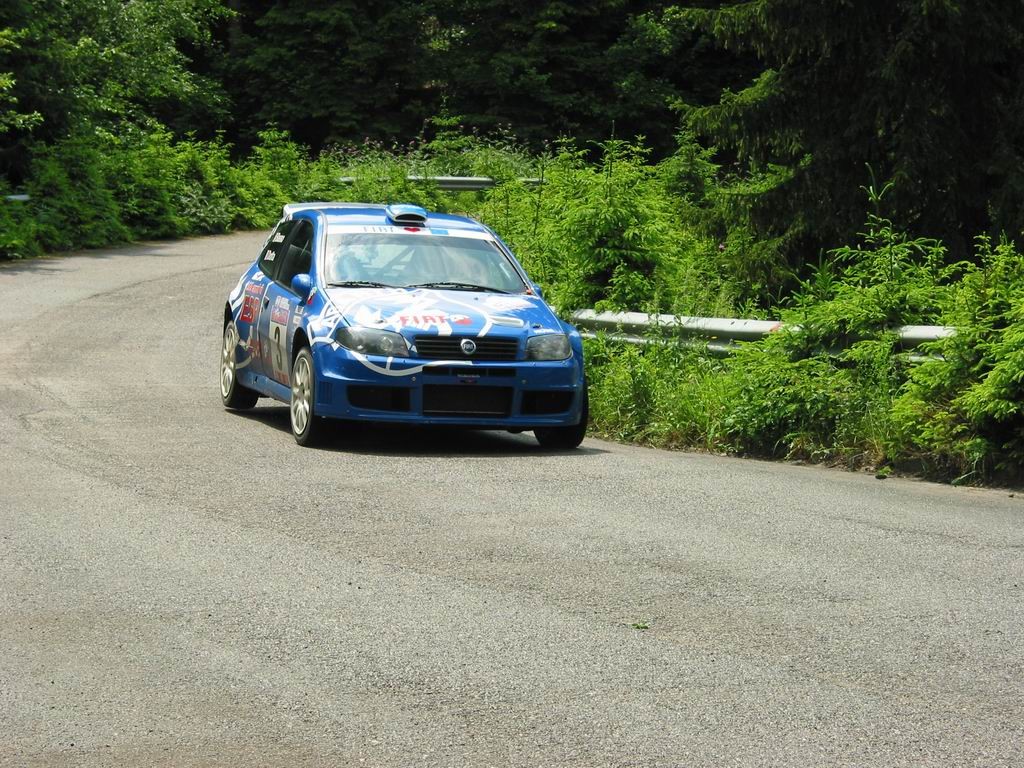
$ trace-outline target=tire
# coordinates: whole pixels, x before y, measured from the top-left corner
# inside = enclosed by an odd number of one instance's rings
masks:
[[[299,445],[309,447],[320,443],[326,430],[325,419],[315,415],[316,392],[315,387],[316,378],[314,361],[309,347],[303,347],[298,353],[293,363],[291,377],[291,399],[289,407],[291,429],[294,438]]]
[[[237,352],[239,341],[239,335],[234,321],[230,321],[225,326],[222,344],[221,377],[220,376],[222,403],[226,408],[234,410],[244,410],[252,408],[259,399],[259,394],[238,382]]]
[[[538,428],[534,430],[534,435],[542,448],[550,450],[569,450],[577,448],[583,440],[586,434],[589,418],[589,398],[588,389],[585,382],[583,392],[583,404],[579,424],[570,426]]]

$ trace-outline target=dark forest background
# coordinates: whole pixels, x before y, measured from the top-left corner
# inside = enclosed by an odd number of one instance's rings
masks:
[[[505,132],[535,151],[564,136],[587,148],[591,142],[642,137],[656,161],[675,152],[681,130],[715,151],[721,179],[747,207],[758,236],[787,239],[793,251],[809,254],[852,237],[863,218],[863,187],[873,179],[893,182],[885,204],[902,226],[943,239],[956,253],[965,253],[978,232],[1019,234],[1024,223],[1024,4],[1018,0],[868,0],[693,2],[685,5],[637,0],[548,1],[472,0],[372,3],[280,0],[6,0],[0,20],[0,173],[11,187],[25,186],[38,152],[61,141],[164,127],[176,138],[222,139],[238,157],[258,142],[258,133],[273,125],[315,153],[332,146],[370,139],[397,145],[421,137],[433,116],[450,115],[471,133]]]

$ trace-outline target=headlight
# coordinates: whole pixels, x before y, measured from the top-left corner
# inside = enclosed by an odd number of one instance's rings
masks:
[[[534,360],[563,360],[571,356],[571,348],[568,337],[564,334],[545,334],[532,337],[527,340],[527,359]]]
[[[357,327],[344,327],[337,330],[335,337],[338,343],[350,350],[367,355],[371,354],[392,357],[408,357],[409,353],[407,342],[401,334],[389,331],[355,326]]]

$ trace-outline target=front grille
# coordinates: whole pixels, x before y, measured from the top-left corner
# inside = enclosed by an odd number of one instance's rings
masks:
[[[519,340],[514,338],[451,336],[433,336],[419,335],[414,340],[417,357],[424,358],[450,360],[466,359],[473,360],[508,361],[518,359]],[[461,350],[461,342],[467,338],[471,339],[476,345],[476,351],[469,356]]]
[[[409,388],[380,386],[351,385],[347,389],[348,400],[353,407],[364,409],[386,411],[410,411],[410,392]]]
[[[573,393],[565,391],[523,391],[521,410],[524,415],[538,415],[562,413],[568,411],[572,405]]]
[[[458,385],[423,385],[423,415],[435,415],[465,417],[504,417],[510,415],[513,392],[513,388],[507,387]]]

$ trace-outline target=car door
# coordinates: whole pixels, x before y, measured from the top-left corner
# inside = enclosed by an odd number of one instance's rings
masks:
[[[261,375],[263,368],[263,351],[259,336],[259,321],[266,303],[266,290],[279,266],[278,253],[294,226],[294,221],[282,221],[274,229],[263,244],[255,265],[251,267],[244,284],[241,302],[237,309],[235,321],[239,336],[239,342],[244,351],[245,365],[252,375]]]
[[[249,347],[252,353],[251,373],[266,376],[269,366],[267,360],[268,350],[260,334],[260,325],[269,312],[270,298],[268,293],[281,264],[285,245],[296,224],[295,220],[283,220],[277,225],[264,244],[257,261],[257,271],[253,277],[252,284],[239,314],[238,325],[243,344]]]
[[[314,228],[312,222],[306,219],[297,219],[285,240],[278,244],[279,248],[274,257],[276,265],[272,280],[268,285],[264,298],[264,308],[259,320],[259,337],[261,341],[263,375],[280,384],[288,386],[290,382],[292,318],[300,306],[300,299],[291,289],[292,278],[298,274],[310,272],[314,237]]]

